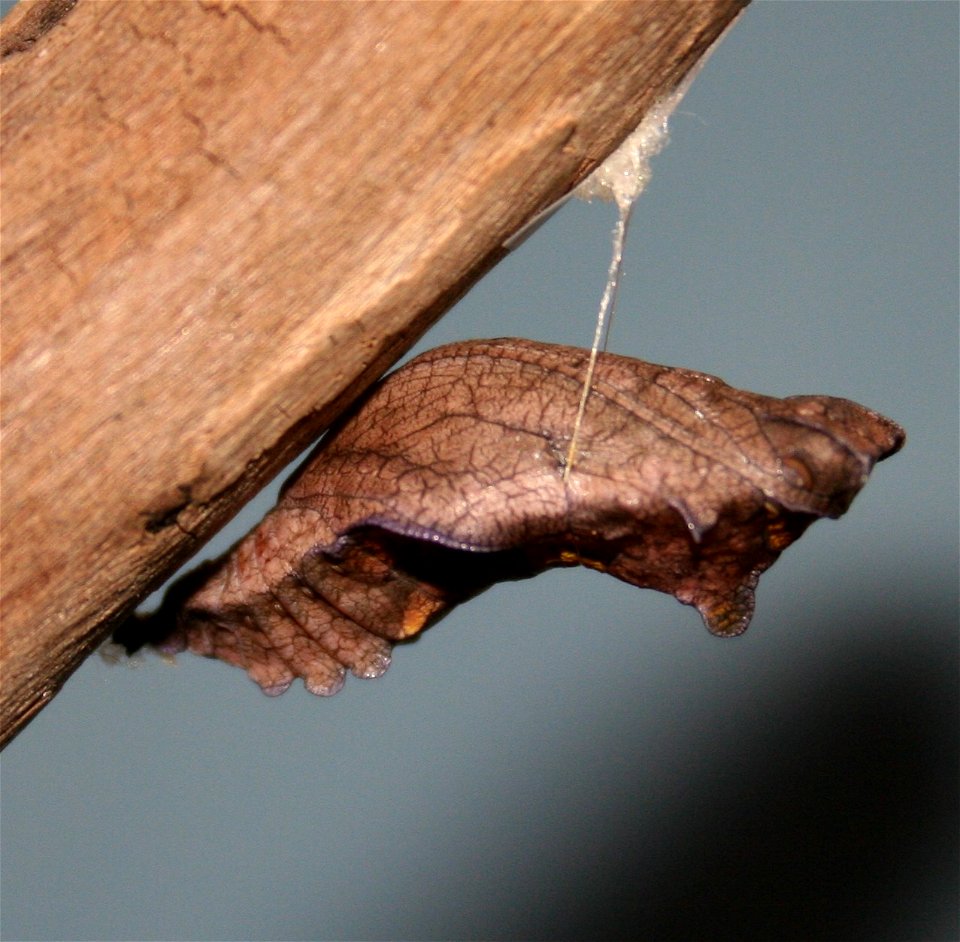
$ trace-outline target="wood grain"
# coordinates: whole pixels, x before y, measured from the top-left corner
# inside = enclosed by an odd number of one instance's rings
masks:
[[[41,0],[16,6],[2,25],[2,450],[2,740],[6,743],[49,698],[116,621],[218,528],[239,506],[397,357],[503,253],[503,241],[582,178],[636,125],[653,100],[673,88],[741,9],[739,0],[710,3],[160,3]]]

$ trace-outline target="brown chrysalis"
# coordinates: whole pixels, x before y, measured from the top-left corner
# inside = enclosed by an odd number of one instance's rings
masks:
[[[116,639],[132,649],[148,641],[170,652],[187,649],[243,667],[268,695],[281,694],[297,676],[317,695],[339,691],[347,669],[359,677],[377,677],[389,666],[392,642],[413,636],[457,604],[499,580],[529,577],[551,566],[587,565],[640,587],[657,589],[697,608],[710,632],[728,637],[742,633],[750,622],[758,578],[815,519],[843,514],[877,462],[900,449],[905,435],[895,423],[850,401],[822,396],[772,398],[734,389],[715,377],[603,353],[599,358],[580,431],[573,473],[563,477],[588,351],[516,339],[456,343],[430,351],[381,381],[323,440],[262,523],[223,557],[174,585],[157,614],[128,622]]]

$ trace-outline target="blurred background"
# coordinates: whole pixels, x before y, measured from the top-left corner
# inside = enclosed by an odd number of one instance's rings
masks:
[[[707,635],[695,610],[587,570],[557,571],[490,590],[396,653],[389,674],[374,683],[352,680],[333,700],[314,699],[299,686],[270,701],[237,669],[185,655],[172,667],[153,657],[136,670],[90,659],[2,757],[2,935],[7,940],[538,939],[953,940],[958,934],[958,4],[756,4],[717,49],[671,122],[672,137],[634,214],[611,351],[714,373],[735,385],[769,394],[824,393],[852,398],[894,418],[908,429],[906,450],[881,465],[844,520],[820,522],[761,579],[755,621],[746,636],[726,642]],[[572,201],[473,289],[420,343],[417,350],[457,339],[517,335],[588,346],[608,261],[613,207]],[[252,526],[274,500],[276,485],[244,512],[204,555],[215,554]]]

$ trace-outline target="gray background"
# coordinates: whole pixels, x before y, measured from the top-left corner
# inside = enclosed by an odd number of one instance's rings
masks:
[[[928,940],[957,938],[957,133],[957,4],[756,4],[716,52],[672,122],[672,145],[655,161],[653,182],[635,211],[613,351],[700,369],[767,394],[822,392],[854,398],[899,420],[909,430],[906,450],[881,466],[844,521],[819,523],[761,580],[755,624],[741,640],[709,637],[693,609],[589,571],[558,571],[490,591],[399,652],[385,679],[352,682],[332,701],[313,699],[298,685],[277,701],[264,698],[239,671],[186,655],[172,669],[154,657],[138,670],[110,667],[93,657],[2,756],[2,930],[5,939],[329,939],[550,938]],[[519,335],[587,345],[608,258],[612,207],[571,203],[495,270],[426,337],[418,349],[467,336]],[[229,543],[250,526],[272,500],[264,497],[217,544]]]

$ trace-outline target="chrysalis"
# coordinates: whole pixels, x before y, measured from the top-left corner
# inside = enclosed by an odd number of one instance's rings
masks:
[[[891,420],[847,400],[814,395],[780,399],[739,391],[712,376],[601,353],[580,429],[576,463],[567,477],[564,472],[589,351],[519,339],[460,342],[428,352],[381,381],[323,440],[262,523],[225,555],[173,586],[157,614],[128,622],[116,637],[131,650],[149,642],[169,651],[189,650],[243,667],[268,695],[280,694],[299,676],[313,694],[330,695],[341,688],[347,669],[359,677],[377,677],[389,666],[392,643],[413,636],[457,604],[499,580],[529,577],[549,567],[587,565],[635,585],[667,592],[699,611],[710,632],[736,636],[750,624],[758,578],[814,520],[842,515],[876,464],[902,447],[904,432]]]

